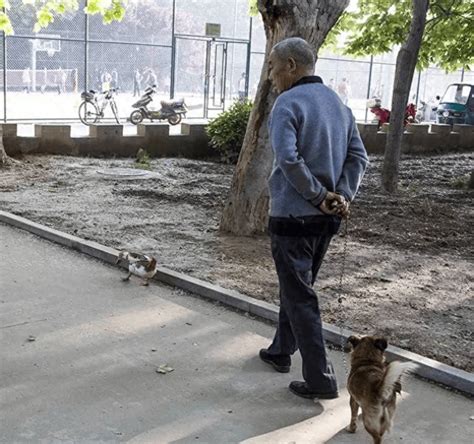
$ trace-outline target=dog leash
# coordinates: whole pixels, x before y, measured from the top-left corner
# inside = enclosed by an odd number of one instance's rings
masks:
[[[345,298],[343,295],[343,282],[345,273],[347,252],[348,244],[348,236],[349,214],[344,218],[344,227],[343,231],[344,239],[342,257],[341,271],[338,286],[338,303],[337,318],[339,318],[340,338],[340,344],[341,350],[343,354],[343,365],[347,376],[349,373],[348,363],[346,357],[345,349],[346,347],[345,340],[343,334],[343,325],[342,318],[343,302]]]

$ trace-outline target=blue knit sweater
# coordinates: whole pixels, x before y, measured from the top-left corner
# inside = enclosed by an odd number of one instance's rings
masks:
[[[355,196],[368,163],[368,158],[351,110],[343,104],[335,92],[322,84],[320,79],[316,76],[305,78],[283,93],[276,100],[269,119],[269,130],[271,143],[274,153],[273,169],[269,179],[270,203],[270,217],[308,216],[324,214],[317,208],[324,198],[328,190],[342,194],[347,199],[351,201]]]

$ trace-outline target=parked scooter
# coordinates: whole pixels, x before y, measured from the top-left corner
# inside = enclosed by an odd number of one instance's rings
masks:
[[[152,110],[147,107],[153,101],[153,97],[156,93],[156,84],[151,87],[148,87],[140,99],[131,106],[138,109],[132,112],[129,119],[134,124],[139,124],[146,118],[152,120],[168,120],[169,124],[174,125],[179,124],[188,111],[184,99],[169,101],[161,101],[161,110]]]
[[[381,103],[380,99],[372,99],[367,102],[367,106],[372,113],[375,114],[378,125],[379,129],[384,123],[388,123],[390,119],[390,110],[381,107]],[[413,103],[409,103],[405,110],[404,122],[404,126],[410,123],[418,123],[416,116],[417,111],[416,107]]]

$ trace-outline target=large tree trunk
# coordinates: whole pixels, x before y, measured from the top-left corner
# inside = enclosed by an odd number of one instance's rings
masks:
[[[404,117],[417,60],[418,55],[421,44],[426,22],[426,18],[429,5],[429,0],[412,0],[413,15],[409,34],[406,41],[402,46],[397,56],[393,95],[389,128],[385,150],[384,161],[382,175],[382,185],[385,190],[391,193],[395,192],[397,188],[399,172],[399,163],[402,139],[404,130]]]
[[[264,232],[267,224],[269,200],[267,186],[267,179],[271,171],[273,156],[268,137],[267,120],[276,96],[272,90],[268,77],[267,61],[272,47],[281,40],[290,37],[301,37],[310,43],[317,54],[326,36],[350,2],[348,0],[258,0],[258,7],[263,20],[267,39],[264,63],[253,109],[249,121],[242,148],[234,174],[230,194],[223,213],[220,226],[221,230],[241,235],[247,235]]]

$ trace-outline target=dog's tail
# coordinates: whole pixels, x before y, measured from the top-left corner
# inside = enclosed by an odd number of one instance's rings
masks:
[[[387,367],[386,371],[380,390],[380,395],[382,399],[382,402],[388,402],[393,395],[396,386],[404,374],[409,373],[415,370],[419,366],[412,362],[405,362],[395,361],[390,363]]]

